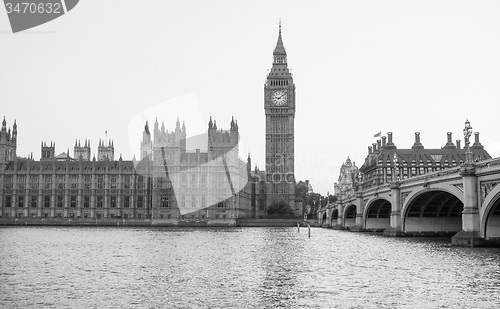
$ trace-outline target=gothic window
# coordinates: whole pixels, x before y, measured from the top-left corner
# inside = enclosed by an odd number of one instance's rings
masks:
[[[36,195],[32,195],[34,196],[31,196],[31,206],[32,208],[36,208],[37,206],[37,201],[38,197]]]
[[[130,206],[130,196],[125,196],[123,197],[124,201],[124,206],[125,208],[129,208]]]
[[[5,197],[5,207],[9,207],[10,209],[12,202],[12,196],[8,195],[6,196]]]
[[[136,183],[136,188],[139,189],[143,189],[144,187],[144,176],[138,175],[137,174]]]
[[[58,195],[57,198],[57,207],[62,208],[64,204],[64,196],[60,195]]]
[[[116,208],[117,204],[117,196],[116,196],[112,195],[114,196],[110,196],[110,207],[115,208]]]
[[[169,203],[168,196],[164,195],[161,198],[161,207],[170,207]]]
[[[97,175],[98,190],[99,189],[104,189],[104,175]]]
[[[104,203],[104,197],[99,195],[98,197],[97,195],[97,206],[98,208],[102,208]]]
[[[23,208],[24,206],[24,196],[18,196],[18,208]]]
[[[5,189],[12,189],[13,187],[13,176],[11,175],[6,175],[4,179],[5,183]]]
[[[123,178],[123,188],[125,189],[129,189],[130,187],[130,175],[124,175]]]
[[[117,177],[116,175],[112,175],[110,178],[112,179],[110,179],[111,185],[111,189],[116,189],[117,187]]]
[[[90,196],[87,195],[82,198],[84,198],[83,203],[83,207],[85,208],[89,208],[90,206]]]
[[[52,180],[52,176],[50,175],[44,175],[44,185],[45,189],[50,189],[51,187]]]
[[[44,195],[44,206],[45,208],[49,208],[50,207],[50,203],[51,199],[50,196],[46,195],[45,197]]]
[[[91,175],[85,175],[83,176],[84,178],[84,189],[91,189]]]
[[[77,197],[76,195],[72,195],[71,197],[70,195],[70,207],[72,208],[76,208],[77,204]]]
[[[33,175],[30,177],[31,181],[31,189],[38,189],[38,185],[39,179],[38,175]]]
[[[136,197],[137,201],[136,200],[137,206],[137,208],[143,208],[144,198],[144,196],[140,195]]]
[[[19,189],[25,189],[26,187],[26,175],[18,175],[18,185]]]
[[[60,189],[64,189],[65,177],[65,175],[57,175],[56,182],[57,180],[57,188]]]

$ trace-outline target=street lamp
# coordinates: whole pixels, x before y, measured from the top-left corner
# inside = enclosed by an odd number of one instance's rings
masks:
[[[393,158],[394,171],[393,176],[393,181],[399,181],[399,176],[398,161],[396,153],[394,151]]]
[[[362,177],[363,177],[361,172],[358,171],[355,176],[356,184],[355,182],[356,188],[357,191],[361,191],[362,189]]]
[[[472,128],[470,125],[470,121],[469,123],[468,118],[465,123],[465,128],[464,126],[463,132],[465,140],[466,151],[465,156],[465,163],[470,164],[472,163],[472,161],[470,149],[470,143],[469,139],[472,134]]]

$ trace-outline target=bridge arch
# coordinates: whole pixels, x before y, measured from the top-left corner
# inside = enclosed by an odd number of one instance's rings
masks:
[[[337,223],[339,212],[337,208],[333,208],[335,209],[332,209],[331,218],[330,217],[331,222],[330,226],[334,226],[338,224]]]
[[[460,231],[462,227],[463,196],[442,188],[426,189],[414,192],[405,204],[402,214],[402,224],[403,232],[408,233],[426,234],[427,233],[455,233]]]
[[[496,185],[492,190],[486,197],[481,208],[480,216],[481,220],[481,237],[486,238],[500,238],[500,186]]]
[[[344,217],[343,215],[344,221],[344,226],[345,228],[354,227],[356,224],[356,218],[357,208],[355,204],[349,204],[349,205],[345,207],[344,212]]]
[[[369,230],[378,231],[382,231],[390,227],[390,220],[391,210],[392,206],[390,200],[383,198],[376,198],[371,201],[366,205],[365,210],[363,217],[365,221],[365,229]]]

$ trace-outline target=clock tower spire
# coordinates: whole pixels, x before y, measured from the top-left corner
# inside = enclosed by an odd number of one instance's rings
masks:
[[[291,209],[295,209],[294,203],[295,199],[294,153],[294,127],[295,105],[295,87],[292,76],[288,68],[287,61],[287,54],[282,40],[281,23],[280,19],[278,39],[273,54],[273,62],[271,70],[268,75],[264,87],[264,104],[266,120],[266,161],[267,199],[267,207],[279,203],[286,203]]]

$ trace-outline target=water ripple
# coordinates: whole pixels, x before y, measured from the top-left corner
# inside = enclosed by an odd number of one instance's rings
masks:
[[[449,240],[408,238],[387,238],[371,235],[319,229],[312,229],[312,237],[308,238],[305,228],[298,234],[295,228],[209,228],[203,229],[181,228],[71,228],[49,227],[14,227],[0,229],[0,308],[43,307],[48,308],[327,308],[497,308],[500,304],[500,249],[457,248],[449,246]]]

